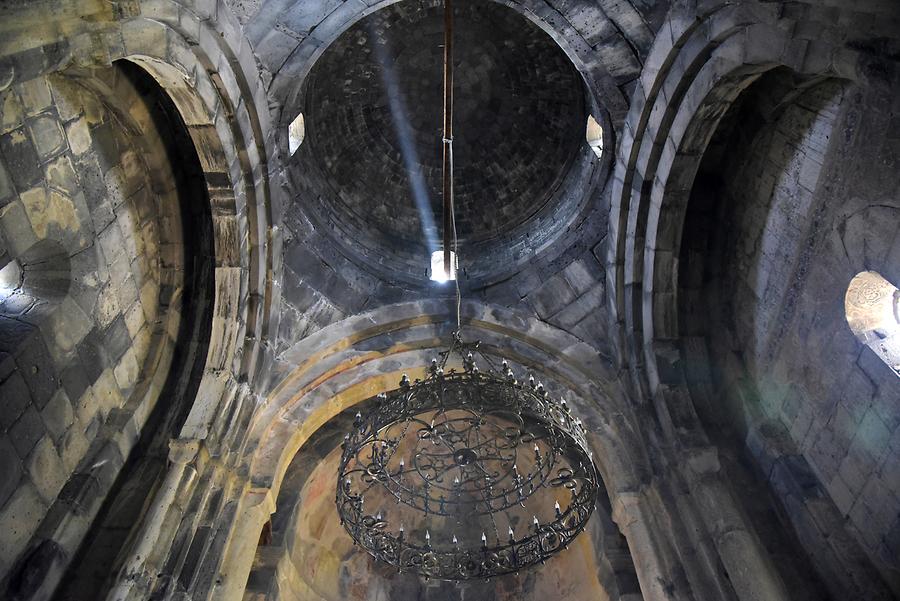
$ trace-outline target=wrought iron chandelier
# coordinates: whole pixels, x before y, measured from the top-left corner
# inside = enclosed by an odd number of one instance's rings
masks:
[[[505,360],[499,369],[477,343],[465,343],[460,336],[460,287],[455,281],[457,329],[448,348],[433,360],[425,379],[412,382],[404,375],[397,390],[379,394],[371,411],[357,414],[352,429],[344,438],[335,499],[341,522],[354,541],[377,559],[428,578],[448,580],[487,579],[542,563],[565,547],[583,530],[595,506],[600,483],[580,420],[573,416],[565,401],[557,401],[531,376],[521,384]],[[444,272],[452,275],[451,248],[458,255],[453,199],[452,104],[452,0],[445,0],[443,182]]]
[[[541,563],[566,547],[584,529],[597,500],[599,481],[585,438],[585,429],[564,401],[555,401],[532,376],[522,385],[505,361],[500,372],[494,368],[489,357],[478,351],[479,343],[464,343],[456,332],[449,349],[432,362],[427,378],[411,382],[405,374],[396,391],[379,394],[374,408],[365,415],[357,413],[352,430],[344,439],[336,499],[340,520],[355,542],[377,559],[426,577],[447,580],[487,579]],[[462,371],[447,367],[452,355],[462,358]]]

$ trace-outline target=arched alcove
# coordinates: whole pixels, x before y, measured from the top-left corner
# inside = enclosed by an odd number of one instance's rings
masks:
[[[330,419],[307,440],[290,462],[284,477],[270,522],[271,536],[259,544],[245,595],[330,601],[363,601],[377,594],[386,601],[407,599],[410,595],[420,599],[488,599],[492,598],[541,599],[556,595],[573,601],[624,600],[636,601],[641,598],[627,544],[612,520],[609,499],[604,490],[587,528],[569,548],[547,562],[546,566],[535,573],[529,571],[493,579],[489,582],[475,581],[463,583],[431,582],[409,573],[398,573],[395,568],[378,562],[354,545],[340,523],[334,503],[335,479],[341,452],[340,444],[357,411],[367,411],[374,399],[367,399]],[[407,524],[408,531],[416,524]]]
[[[786,274],[796,266],[815,207],[814,197],[819,173],[843,95],[842,83],[803,78],[783,68],[763,73],[736,98],[722,118],[705,151],[691,189],[686,212],[678,266],[679,321],[688,384],[699,416],[713,440],[734,455],[725,454],[732,477],[758,492],[742,501],[790,588],[815,599],[828,594],[819,585],[814,563],[801,554],[805,543],[794,530],[769,527],[770,505],[782,503],[769,487],[782,485],[773,479],[772,466],[746,472],[739,459],[746,450],[732,441],[746,441],[758,429],[780,427],[769,423],[773,391],[787,387],[787,376],[776,376],[770,349],[784,338],[782,314],[796,280]],[[775,478],[785,469],[799,479],[810,473],[800,460],[777,465]]]
[[[672,38],[658,38],[650,59],[662,68],[644,79],[627,125],[633,137],[623,148],[612,185],[613,203],[608,278],[618,284],[612,323],[621,329],[620,359],[632,368],[640,398],[651,399],[671,440],[712,440],[737,455],[722,457],[734,481],[758,469],[788,529],[766,528],[772,505],[766,500],[750,518],[767,548],[761,555],[792,557],[789,575],[778,562],[769,565],[770,582],[819,598],[821,593],[854,598],[889,598],[897,585],[895,563],[875,532],[897,522],[893,510],[879,510],[881,525],[875,527],[870,507],[897,507],[892,494],[866,501],[870,492],[882,484],[877,466],[892,454],[885,449],[897,418],[881,396],[896,397],[896,390],[884,381],[885,363],[867,360],[844,323],[843,298],[847,281],[863,266],[883,265],[891,250],[895,227],[881,225],[897,204],[886,192],[895,180],[872,161],[850,168],[848,158],[867,154],[864,138],[889,125],[888,90],[896,81],[896,72],[875,58],[848,55],[827,65],[798,50],[787,15],[756,13],[745,4],[725,6],[698,19],[676,20],[682,6],[672,7]],[[721,297],[691,284],[712,274],[733,287]],[[732,434],[704,419],[718,411],[737,416]],[[756,234],[740,236],[722,220],[740,213]],[[702,163],[721,153],[729,164],[747,166],[741,176],[721,165],[708,171]],[[745,594],[762,583],[731,578],[730,586]],[[708,367],[736,375],[726,383],[710,381]],[[718,545],[729,576],[735,576],[728,549]],[[844,511],[856,522],[842,529],[818,524],[838,524]],[[842,404],[856,412],[850,425],[838,407]],[[793,561],[792,548],[806,554],[810,562]],[[800,544],[771,545],[786,534]],[[707,247],[703,232],[712,232],[719,244]],[[835,479],[841,472],[854,482],[851,489]],[[885,143],[877,150],[892,158],[897,152]],[[744,102],[760,111],[739,112]],[[852,386],[873,378],[877,385]],[[713,336],[722,344],[706,348]],[[853,232],[839,224],[852,220]],[[733,190],[723,195],[723,181]]]
[[[26,386],[11,394],[26,402],[25,390],[31,390],[31,406],[25,405],[13,429],[28,423],[38,433],[31,446],[14,449],[25,469],[6,462],[3,469],[17,489],[0,512],[5,529],[15,522],[16,534],[3,558],[12,562],[4,589],[13,599],[49,595],[61,580],[63,585],[56,593],[60,599],[100,596],[129,532],[120,525],[136,519],[164,463],[158,449],[165,450],[197,389],[209,338],[214,251],[209,202],[203,174],[186,128],[173,104],[150,75],[132,62],[117,61],[113,66],[94,70],[77,68],[34,79],[13,92],[17,98],[43,98],[46,104],[37,118],[42,129],[29,121],[15,183],[25,224],[16,231],[11,259],[21,268],[17,284],[6,299],[36,298],[13,318],[29,328],[12,353],[18,368],[3,384],[4,392],[23,379]],[[28,162],[29,148],[38,148],[45,166],[36,172]],[[134,450],[152,459],[126,463]],[[18,247],[30,239],[38,241],[20,252]],[[124,468],[142,466],[137,477]]]
[[[383,390],[395,388],[403,372],[411,378],[421,377],[431,357],[451,335],[449,304],[437,301],[421,301],[385,307],[353,317],[329,327],[300,342],[282,356],[285,364],[298,366],[284,375],[251,429],[245,460],[253,486],[243,500],[233,536],[241,542],[230,547],[222,570],[228,575],[222,587],[223,595],[243,590],[247,580],[239,580],[242,569],[250,570],[249,564],[262,526],[272,512],[277,512],[280,495],[297,493],[297,489],[284,489],[291,463],[317,431],[337,415]],[[636,439],[621,386],[606,360],[588,345],[548,325],[498,308],[465,301],[462,306],[463,336],[481,340],[481,349],[493,357],[507,359],[518,372],[532,371],[555,394],[564,395],[586,425],[595,460],[614,504],[618,491],[631,489],[646,474],[641,442]],[[605,528],[616,559],[608,566],[611,573],[622,572],[622,590],[633,588],[628,582],[620,541]],[[647,525],[629,521],[627,526],[642,529]],[[244,531],[253,531],[252,540],[243,540]]]
[[[875,342],[876,333],[861,334],[863,297],[878,291],[893,299],[891,290],[855,279],[846,287],[856,245],[872,250],[889,246],[894,232],[869,227],[864,240],[846,235],[837,243],[835,232],[844,231],[845,199],[834,189],[849,156],[859,155],[846,147],[866,143],[841,131],[844,124],[857,118],[858,111],[871,109],[875,121],[879,102],[870,96],[863,102],[847,81],[807,79],[784,69],[766,73],[744,91],[724,116],[707,149],[691,190],[679,264],[679,325],[685,345],[685,361],[699,415],[726,446],[728,439],[744,440],[773,499],[788,515],[788,536],[798,548],[813,549],[828,532],[804,525],[796,516],[815,514],[849,515],[853,526],[844,536],[856,540],[855,552],[863,566],[863,555],[885,558],[877,543],[857,533],[883,529],[853,510],[878,472],[894,413],[887,398],[900,394],[900,386],[881,373],[893,371],[888,352],[892,342]],[[880,598],[886,594],[877,575],[868,583],[834,571],[820,555],[808,550],[811,568],[833,589],[848,597]],[[848,320],[855,334],[883,360],[888,369],[873,370],[846,329]],[[875,184],[855,188],[863,206],[879,203],[881,192]],[[758,504],[758,522],[773,542],[781,535],[762,526],[767,518],[765,504]],[[712,367],[711,387],[704,374],[704,364]],[[891,300],[886,300],[881,308],[890,319]],[[827,509],[819,498],[830,497],[834,504]],[[873,387],[857,386],[861,379],[872,380]],[[790,544],[772,542],[789,554]],[[874,215],[887,209],[873,207]]]

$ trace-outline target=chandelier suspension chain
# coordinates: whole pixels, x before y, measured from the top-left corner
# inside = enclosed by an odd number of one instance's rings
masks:
[[[457,332],[461,327],[461,297],[457,269],[459,261],[458,239],[455,215],[454,193],[453,128],[453,9],[452,0],[444,0],[444,33],[443,78],[444,95],[443,100],[443,205],[443,252],[444,274],[453,275],[455,290]]]
[[[452,163],[452,145],[453,81],[452,46],[453,40],[452,29],[453,25],[452,0],[444,0],[444,41],[443,64],[443,174],[443,253],[444,270],[447,275],[451,274],[451,236],[453,216]]]

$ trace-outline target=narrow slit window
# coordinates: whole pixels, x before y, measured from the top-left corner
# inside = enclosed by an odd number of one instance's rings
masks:
[[[586,133],[586,139],[589,146],[594,153],[598,158],[602,156],[603,148],[603,131],[601,126],[592,115],[589,115],[587,120]]]
[[[900,290],[875,271],[862,271],[850,281],[845,297],[845,311],[848,324],[856,337],[878,355],[896,373],[900,377]]]
[[[288,133],[289,135],[289,148],[291,156],[293,156],[304,140],[305,134],[305,126],[303,114],[301,113],[291,122]]]

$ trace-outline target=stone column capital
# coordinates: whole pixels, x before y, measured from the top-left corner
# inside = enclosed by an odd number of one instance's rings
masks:
[[[203,441],[199,439],[186,439],[181,438],[170,440],[168,458],[171,462],[184,465],[188,464],[199,459],[203,448]]]
[[[631,525],[639,520],[641,511],[639,506],[645,499],[644,491],[625,491],[616,493],[612,502],[612,517],[614,521],[623,531]]]
[[[261,509],[268,515],[274,513],[276,506],[275,500],[271,488],[265,487],[253,487],[246,490],[243,496],[243,501],[247,510],[255,508]]]

